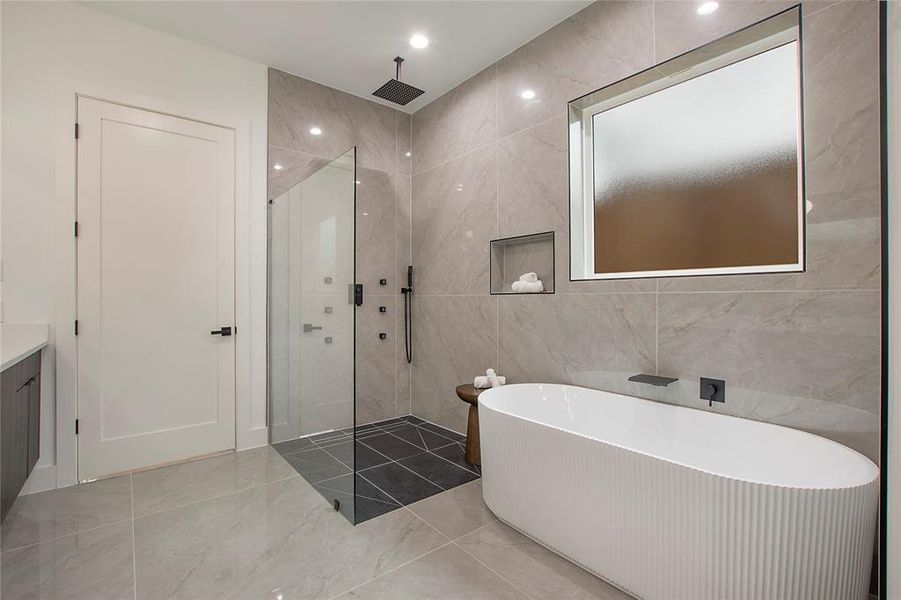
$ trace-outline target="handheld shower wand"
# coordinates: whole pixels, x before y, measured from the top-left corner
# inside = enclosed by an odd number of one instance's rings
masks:
[[[413,284],[413,266],[409,265],[407,272],[407,287],[402,287],[401,292],[404,296],[404,313],[405,343],[406,359],[409,365],[412,361],[412,306]]]

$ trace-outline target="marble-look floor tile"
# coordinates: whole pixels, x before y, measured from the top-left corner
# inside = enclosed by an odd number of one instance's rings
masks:
[[[522,535],[501,522],[496,522],[463,537],[456,542],[464,551],[478,559],[509,581],[516,582],[517,586],[537,600],[547,598],[626,600],[632,597]]]
[[[358,524],[396,509],[402,506],[358,474],[354,476],[348,474],[342,476],[317,483],[314,486],[332,505],[336,499],[340,502],[339,511],[352,523]]]
[[[421,295],[456,294],[487,294],[489,290],[488,242],[497,235],[497,171],[495,147],[492,145],[453,160],[429,171],[414,176],[412,184],[414,201],[412,219],[413,254],[416,262],[415,291]]]
[[[432,453],[426,453],[398,461],[402,465],[445,490],[451,489],[479,478],[477,474],[469,470],[461,468]]]
[[[482,296],[478,297],[417,297],[414,308],[416,333],[414,337],[415,374],[412,384],[414,413],[434,423],[458,431],[466,431],[469,405],[459,399],[454,391],[457,385],[471,382],[476,375],[484,373],[487,368],[497,366],[497,297]],[[487,245],[483,250],[487,253]]]
[[[612,391],[629,391],[628,377],[637,373],[655,373],[656,298],[653,294],[582,294],[529,297],[504,296],[500,300],[500,349],[499,372],[515,383],[537,382],[574,384]]]
[[[491,66],[472,77],[418,111],[413,116],[413,173],[418,174],[428,169],[496,141],[495,77],[495,67]]]
[[[131,496],[131,476],[123,476],[110,479],[17,497],[2,525],[2,547],[4,551],[29,544],[132,519]]]
[[[11,599],[20,598],[99,600],[117,600],[134,598],[134,574],[132,544],[132,525],[131,521],[44,541],[24,548],[3,552],[0,556],[0,596]]]
[[[134,512],[136,517],[227,494],[243,489],[297,476],[296,471],[271,447],[267,446],[206,459],[179,464],[139,473],[133,474]]]
[[[355,598],[369,600],[393,600],[401,598],[405,600],[446,599],[487,600],[521,599],[526,597],[510,584],[452,544],[449,544],[395,571],[355,589],[341,596],[342,600]]]
[[[310,483],[314,483],[348,473],[352,470],[353,464],[344,464],[326,450],[330,447],[312,449],[284,456],[285,460],[301,475]]]
[[[420,500],[443,491],[443,489],[435,485],[423,477],[396,463],[390,463],[359,472],[362,476],[401,504],[406,505]]]
[[[653,15],[651,2],[629,2],[607,1],[593,3],[503,58],[497,64],[498,136],[502,137],[566,113],[566,102],[653,65]],[[522,90],[535,91],[534,99],[522,99]]]
[[[408,506],[408,508],[442,533],[452,539],[456,539],[496,520],[496,518],[483,502],[481,481],[473,481]]]
[[[400,566],[440,546],[447,539],[408,511],[397,510],[355,527],[323,501],[318,492],[301,478],[295,478],[135,520],[135,534],[138,598],[262,598],[280,594],[287,599],[330,598]]]

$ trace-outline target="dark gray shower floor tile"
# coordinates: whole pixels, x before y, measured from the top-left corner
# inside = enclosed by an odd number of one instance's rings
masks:
[[[388,433],[384,433],[379,435],[366,438],[360,442],[393,460],[405,458],[424,452],[424,450]]]
[[[332,431],[309,436],[305,438],[311,441],[315,444],[323,444],[333,442],[349,436],[341,431]]]
[[[447,490],[479,478],[479,476],[471,471],[457,466],[431,453],[427,453],[398,461],[404,466],[415,472],[441,488]]]
[[[321,448],[312,449],[282,456],[301,475],[310,483],[314,483],[350,472],[349,468]]]
[[[452,440],[427,429],[421,428],[408,423],[387,431],[393,435],[399,437],[410,443],[428,450],[444,446],[454,440]]]
[[[299,438],[273,444],[273,448],[282,455],[296,452],[312,448],[314,443],[307,438]]]
[[[465,459],[465,449],[462,444],[454,443],[443,447],[432,450],[433,453],[447,460],[464,469],[480,475],[481,471],[479,466],[468,463]]]
[[[355,442],[356,450],[356,454],[354,454],[354,443],[348,440],[341,442],[341,443],[324,447],[325,450],[347,466],[356,468],[356,470],[360,470],[386,463],[392,460],[360,442]]]
[[[362,471],[361,475],[387,494],[399,502],[405,505],[409,504],[441,492],[443,490],[426,479],[396,463],[390,463]]]
[[[317,483],[313,486],[333,505],[335,500],[339,500],[339,511],[348,519],[357,524],[401,507],[402,506],[360,475],[356,475],[356,496],[354,496],[353,479],[351,475],[347,474],[342,476]]]
[[[462,435],[429,422],[426,422],[419,425],[419,427],[426,429],[447,438],[452,441],[459,442],[465,442],[465,436]]]

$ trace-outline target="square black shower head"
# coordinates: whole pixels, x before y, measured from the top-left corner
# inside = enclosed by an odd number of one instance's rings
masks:
[[[424,93],[424,91],[415,87],[395,79],[391,79],[373,93],[374,96],[402,105],[407,104]]]

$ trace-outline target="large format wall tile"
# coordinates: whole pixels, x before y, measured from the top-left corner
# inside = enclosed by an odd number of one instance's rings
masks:
[[[413,115],[413,173],[417,174],[425,170],[496,141],[495,68],[490,67],[448,92]]]
[[[697,15],[697,3],[679,0],[655,0],[654,5],[655,63],[662,62],[773,15],[798,3],[788,0],[721,0],[719,9],[708,15]]]
[[[497,234],[497,181],[495,147],[492,145],[415,176],[413,180],[413,254],[416,264],[416,293],[425,295],[446,294],[474,294],[487,293],[489,288],[489,241]]]
[[[396,122],[398,111],[274,69],[269,69],[269,144],[331,159],[337,158],[356,145],[358,165],[394,173],[396,169]],[[315,126],[322,130],[321,135],[313,135],[310,131]]]
[[[455,391],[456,386],[472,382],[473,378],[491,367],[496,367],[497,355],[497,305],[495,297],[486,296],[417,297],[414,307],[414,341],[413,414],[458,432],[465,431],[468,411],[468,405],[457,398]]]
[[[396,143],[397,151],[397,174],[412,175],[412,116],[404,113],[397,113],[397,127],[396,131],[397,139]]]
[[[498,144],[498,236],[505,237],[550,231],[555,231],[555,289],[557,293],[624,292],[648,292],[657,290],[653,280],[631,280],[576,282],[570,282],[569,247],[569,194],[567,160],[567,141],[566,118],[562,117],[528,128],[500,140]]]
[[[848,1],[812,14],[803,21],[803,50],[806,169],[808,199],[814,204],[807,220],[817,223],[853,218],[878,217],[880,213],[879,196],[879,121],[878,87],[879,79],[878,20],[878,4],[870,2]]]
[[[361,307],[356,308],[356,344],[355,367],[356,379],[355,402],[355,423],[359,425],[395,417],[396,390],[395,385],[396,295],[376,297],[369,296]],[[386,340],[379,339],[379,333],[386,333]],[[379,311],[380,306],[387,308],[385,313]]]
[[[330,162],[327,158],[315,156],[270,145],[268,149],[269,158],[268,171],[268,199],[271,201],[283,194]],[[280,168],[276,169],[277,164]]]
[[[831,402],[873,413],[879,412],[880,300],[878,291],[841,292],[761,292],[739,293],[663,294],[659,296],[659,372],[693,383],[701,376],[725,379],[727,383],[727,403],[732,390],[744,390]]]
[[[804,66],[804,129],[806,196],[809,210],[806,216],[806,273],[789,274],[684,278],[661,281],[661,291],[717,290],[838,289],[878,288],[880,284],[880,239],[878,73],[878,40],[873,35],[879,18],[874,3],[851,1],[819,10],[804,18],[803,60]],[[736,8],[729,2],[727,11]]]
[[[396,295],[395,267],[396,261],[396,222],[397,218],[396,201],[396,176],[380,171],[359,167],[356,171],[357,182],[356,189],[356,230],[355,234],[356,250],[356,282],[364,285],[365,295]],[[387,281],[386,285],[379,284],[382,279]]]
[[[497,63],[498,136],[503,137],[529,126],[566,114],[566,105],[570,100],[653,65],[653,15],[651,2],[605,1],[594,3],[513,52]],[[525,89],[535,92],[535,98],[527,100],[520,96]]]
[[[571,294],[539,296],[502,296],[499,300],[499,373],[508,377],[512,383],[533,382],[566,383],[615,391],[630,391],[633,386],[627,382],[629,376],[639,373],[655,373],[655,294]]]

